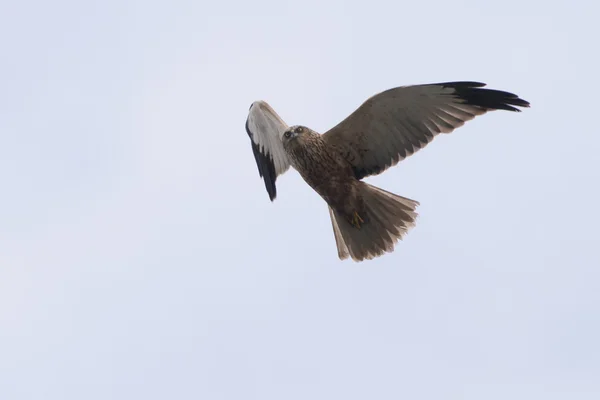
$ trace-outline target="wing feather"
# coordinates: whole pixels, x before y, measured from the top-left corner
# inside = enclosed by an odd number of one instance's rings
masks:
[[[250,107],[248,116],[246,122],[246,130],[250,139],[259,174],[264,180],[266,189],[272,202],[277,196],[275,184],[277,177],[287,171],[290,167],[290,163],[284,150],[281,138],[282,135],[288,127],[278,114],[264,101],[255,101]]]
[[[521,111],[516,107],[529,107],[529,103],[512,93],[484,88],[485,84],[477,82],[446,82],[442,83],[397,87],[372,96],[348,117],[323,135],[324,140],[337,148],[341,154],[350,155],[349,160],[358,179],[371,175],[380,173],[423,148],[440,133],[450,133],[468,121],[478,116],[494,110]]]

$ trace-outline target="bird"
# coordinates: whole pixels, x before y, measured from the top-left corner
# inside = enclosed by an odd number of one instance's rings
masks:
[[[303,125],[288,126],[267,102],[262,100],[254,101],[250,106],[245,126],[249,138],[260,177],[264,180],[265,187],[271,201],[277,199],[276,179],[292,167],[297,171],[308,185],[327,202],[339,259],[344,260],[350,258],[356,262],[372,259],[394,251],[396,245],[416,223],[418,201],[398,195],[364,182],[364,178],[381,173],[423,148],[439,134],[449,134],[477,116],[496,110],[518,112],[530,106],[529,102],[510,92],[485,88],[486,83],[467,81],[448,82],[400,86],[375,94],[362,103],[358,108],[335,126],[322,135]]]

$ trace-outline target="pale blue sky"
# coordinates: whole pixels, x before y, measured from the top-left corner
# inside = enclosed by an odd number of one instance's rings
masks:
[[[413,400],[600,399],[600,194],[600,138],[597,123],[599,9],[595,2],[509,1],[361,2],[286,2],[110,1],[3,2],[0,11],[0,400],[178,399],[409,399]],[[369,182],[420,202],[418,225],[390,255],[362,264],[338,261],[326,204],[292,171],[278,180],[278,199],[271,204],[257,171],[244,125],[250,102],[266,99],[289,124],[303,124],[323,133],[373,94],[395,86],[449,80],[480,80],[494,88],[515,92],[533,104],[522,114],[496,112],[477,119]]]

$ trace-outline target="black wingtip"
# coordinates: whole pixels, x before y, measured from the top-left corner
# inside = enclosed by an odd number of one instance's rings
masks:
[[[517,112],[522,111],[516,107],[530,108],[530,103],[515,94],[509,92],[491,89],[482,89],[487,84],[479,82],[471,82],[465,81],[463,82],[450,82],[440,83],[440,86],[454,88],[456,96],[462,99],[468,104],[485,108],[491,110],[503,110]]]
[[[267,192],[271,201],[275,200],[277,194],[275,185],[276,177],[275,165],[270,155],[266,155],[261,152],[259,146],[254,142],[253,137],[248,125],[248,118],[245,125],[247,133],[250,139],[253,152],[259,173],[260,177],[263,178]]]

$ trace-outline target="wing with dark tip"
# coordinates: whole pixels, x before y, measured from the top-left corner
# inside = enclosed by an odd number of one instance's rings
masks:
[[[289,168],[290,164],[282,145],[281,136],[288,127],[285,123],[265,101],[255,101],[250,107],[248,116],[246,122],[246,130],[249,137],[259,173],[264,180],[266,189],[272,202],[276,197],[276,187],[275,182],[278,176],[284,173]]]
[[[479,115],[495,110],[520,111],[517,107],[530,107],[528,102],[511,93],[497,90],[484,89],[485,84],[477,82],[447,82],[442,83],[397,87],[378,94],[370,98],[348,117],[323,135],[324,140],[336,147],[351,164],[357,179],[380,173],[423,148],[440,133],[449,133]]]

